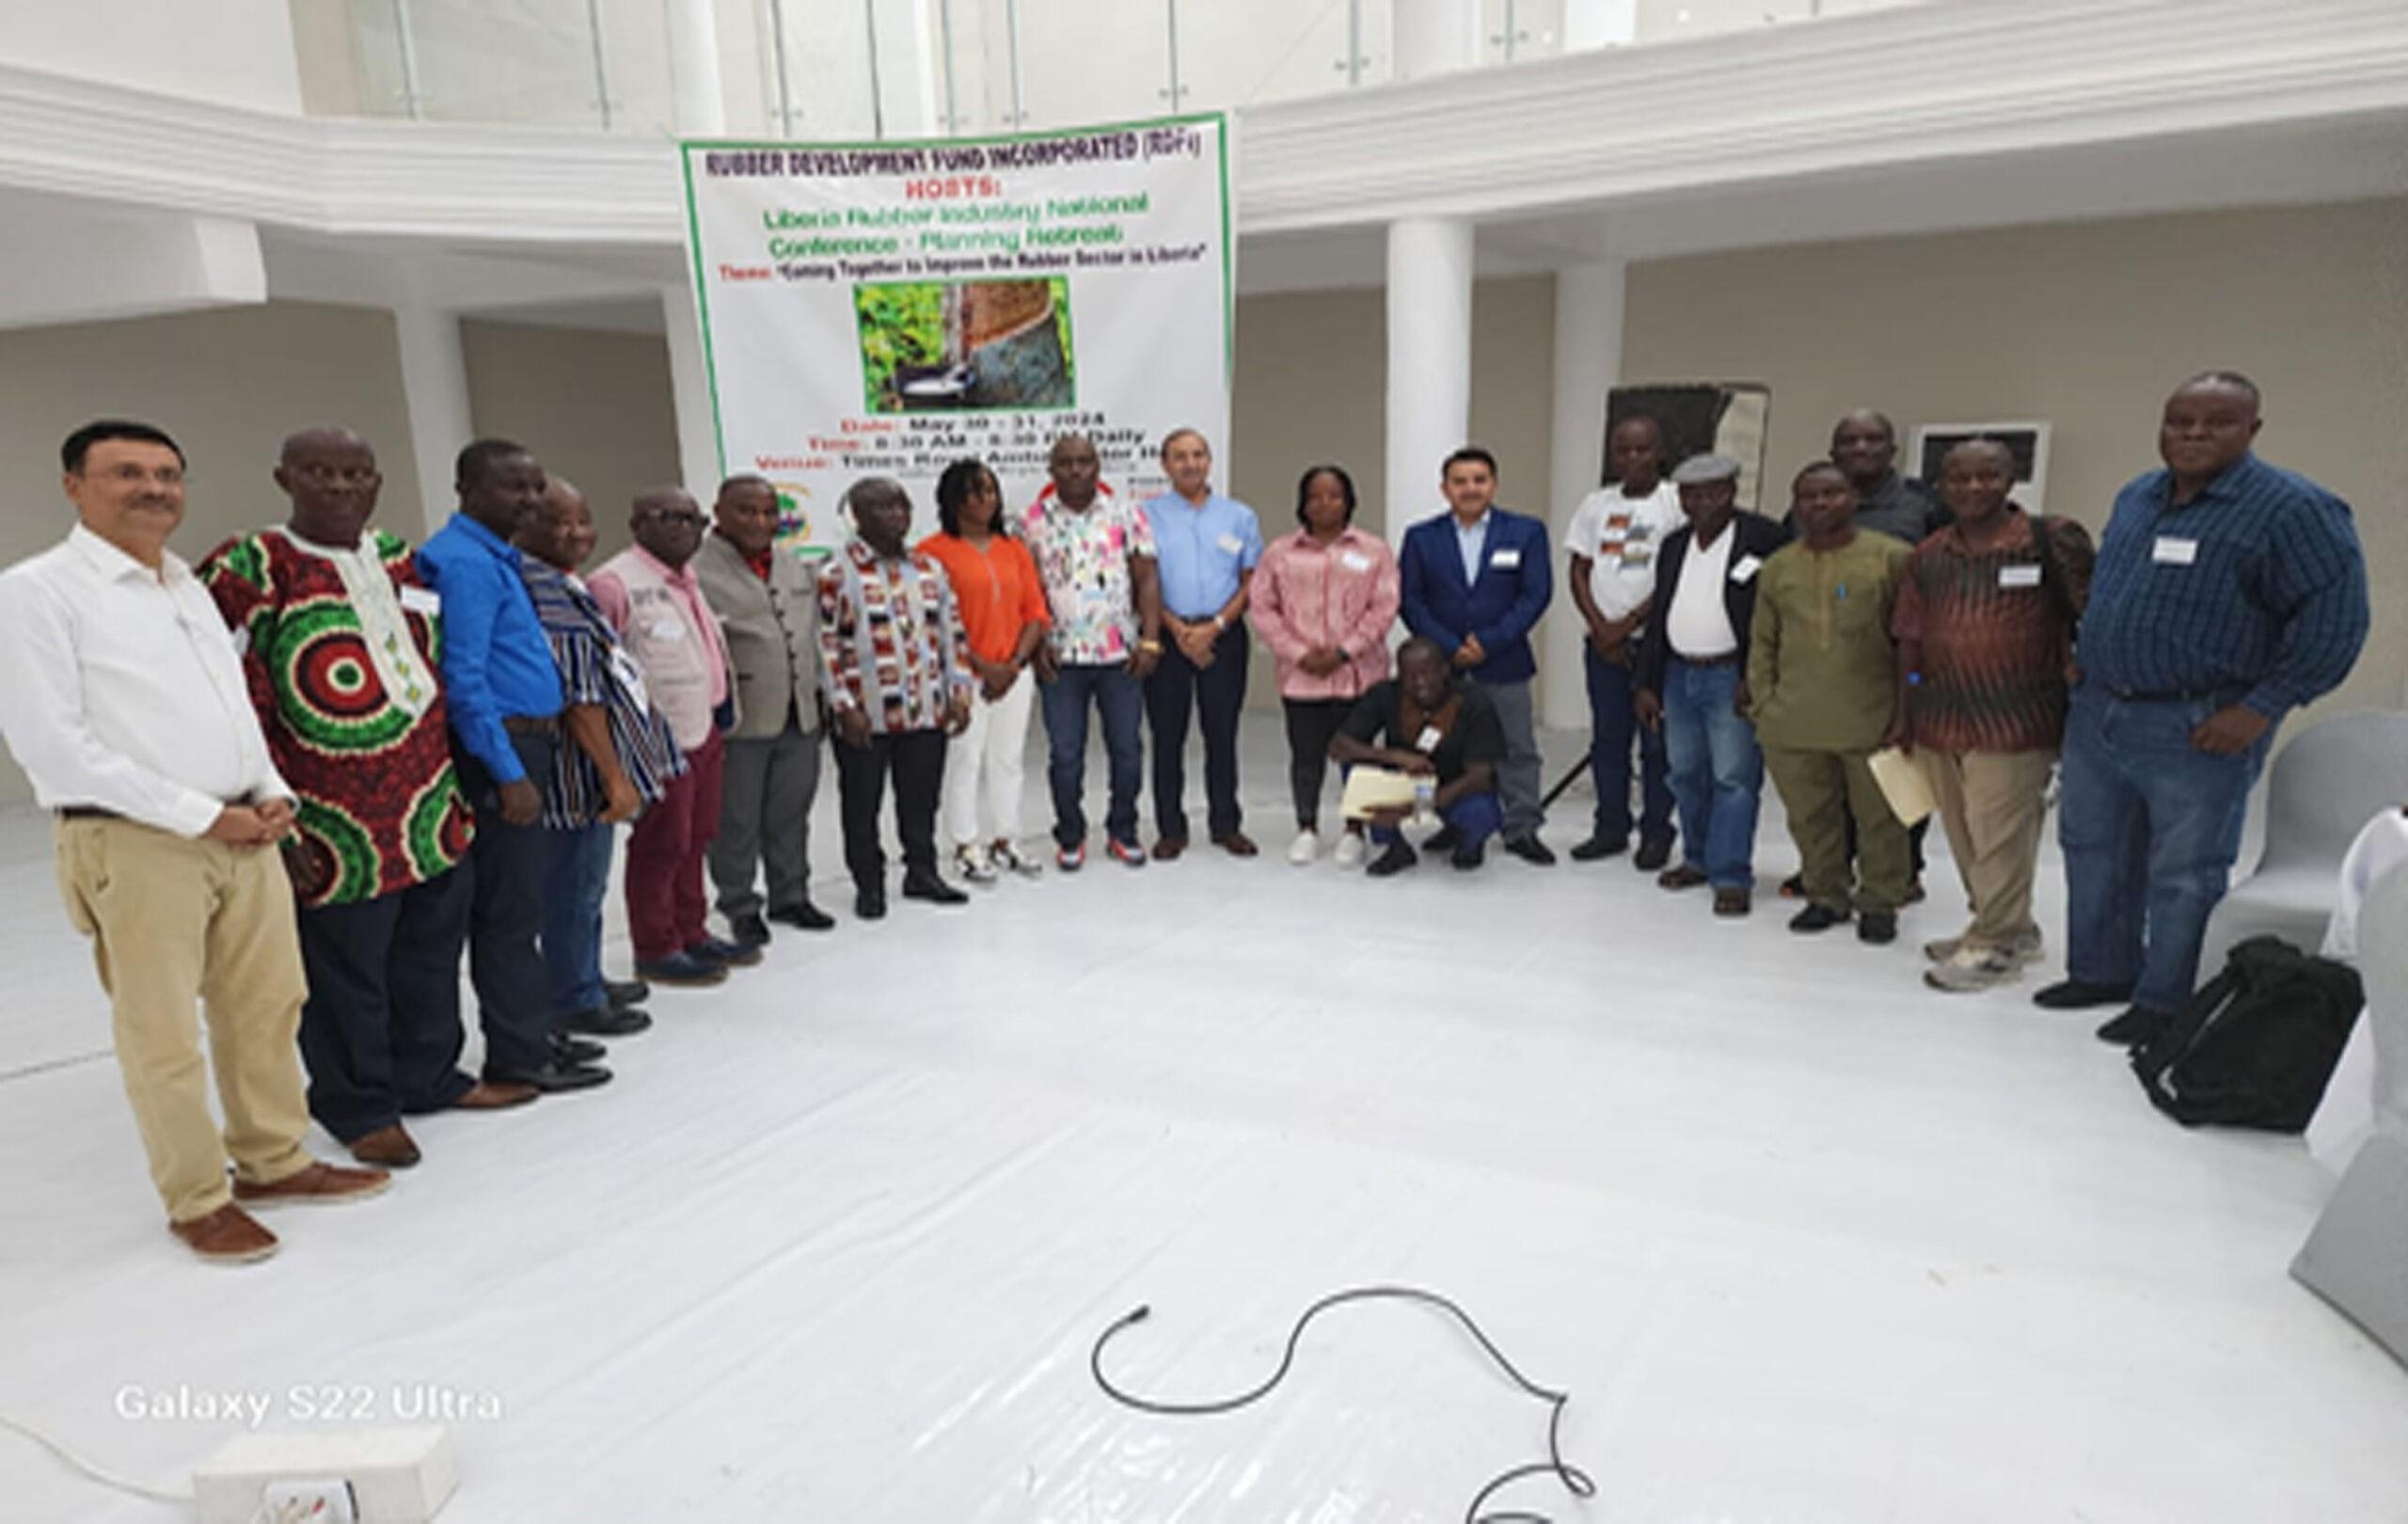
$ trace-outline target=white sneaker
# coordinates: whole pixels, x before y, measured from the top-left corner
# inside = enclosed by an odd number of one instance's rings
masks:
[[[1309,865],[1317,859],[1320,844],[1317,833],[1310,829],[1304,829],[1297,833],[1288,852],[1289,861],[1295,865]]]
[[[1366,853],[1364,837],[1359,833],[1350,832],[1342,833],[1335,849],[1334,858],[1339,867],[1351,869],[1360,866],[1364,861]]]
[[[965,881],[979,885],[991,885],[996,880],[996,871],[982,849],[974,845],[957,848],[955,862],[958,873]]]
[[[1006,842],[992,847],[990,860],[996,869],[1029,879],[1041,877],[1042,864],[1020,854],[1013,844]]]
[[[2039,962],[2044,956],[2041,932],[2036,926],[2020,937],[2008,951],[2019,968]],[[1962,935],[1925,943],[1923,951],[1927,959],[1936,963],[1949,961],[1963,946]]]
[[[1962,945],[1952,956],[1926,971],[1924,981],[1933,989],[1953,992],[1972,992],[2020,979],[2023,964],[2013,951]]]

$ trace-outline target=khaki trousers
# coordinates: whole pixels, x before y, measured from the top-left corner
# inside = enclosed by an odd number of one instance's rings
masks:
[[[2006,754],[1945,752],[1918,747],[1915,754],[1929,785],[1975,916],[1962,940],[1975,946],[2003,950],[2038,933],[2031,915],[2031,902],[2045,816],[2044,796],[2056,753],[2049,750]]]
[[[306,988],[290,883],[277,850],[187,839],[132,821],[99,818],[58,820],[55,831],[57,877],[71,922],[92,942],[101,984],[112,999],[114,1040],[124,1085],[169,1220],[195,1220],[230,1202],[227,1159],[244,1181],[266,1183],[289,1177],[312,1162],[300,1142],[309,1123],[296,1037]],[[209,1062],[226,1119],[222,1133],[211,1115],[197,1003],[208,1004]]]
[[[1869,751],[1807,751],[1764,746],[1764,760],[1782,801],[1791,833],[1799,853],[1807,900],[1839,911],[1894,912],[1903,900],[1911,876],[1909,839],[1869,770]],[[1858,826],[1857,866],[1862,877],[1853,890],[1846,835],[1851,814]]]

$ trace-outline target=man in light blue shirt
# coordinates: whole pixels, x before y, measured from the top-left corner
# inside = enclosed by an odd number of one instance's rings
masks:
[[[1453,527],[1466,584],[1478,581],[1482,555],[1486,543],[1489,518],[1484,515],[1467,526],[1459,519],[1454,520]]]
[[[1211,491],[1212,450],[1199,431],[1182,428],[1164,437],[1161,458],[1173,488],[1143,504],[1156,543],[1164,631],[1171,637],[1158,667],[1146,678],[1146,700],[1154,739],[1153,790],[1159,836],[1152,854],[1158,860],[1174,860],[1187,846],[1190,832],[1184,806],[1184,748],[1191,710],[1199,714],[1204,744],[1210,839],[1236,857],[1252,857],[1259,849],[1244,834],[1237,788],[1237,726],[1246,690],[1250,640],[1244,623],[1251,574],[1263,551],[1259,521],[1251,507]]]

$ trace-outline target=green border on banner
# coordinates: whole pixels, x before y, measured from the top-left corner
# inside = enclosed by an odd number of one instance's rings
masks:
[[[1224,390],[1234,401],[1234,251],[1232,194],[1229,182],[1230,118],[1227,112],[1202,112],[1165,117],[1072,126],[1047,132],[1027,132],[971,137],[905,138],[841,142],[761,139],[697,138],[678,140],[695,295],[713,412],[714,440],[722,477],[726,474],[727,458],[691,163],[694,152],[728,150],[839,151],[954,147],[1103,135],[1171,125],[1211,123],[1216,126],[1217,176],[1221,198],[1224,353]]]
[[[713,410],[714,447],[720,476],[723,480],[728,476],[723,417],[720,400],[712,327],[709,313],[691,167],[691,156],[684,143],[680,144],[681,175],[684,183],[690,260],[693,265],[693,284],[707,384]]]

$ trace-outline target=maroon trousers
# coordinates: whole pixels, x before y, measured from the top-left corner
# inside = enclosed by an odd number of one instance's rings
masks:
[[[707,741],[688,754],[689,771],[670,783],[666,793],[639,818],[629,838],[624,878],[630,933],[635,959],[640,962],[660,960],[708,939],[704,876],[707,850],[717,833],[721,812],[724,744],[715,728]]]

